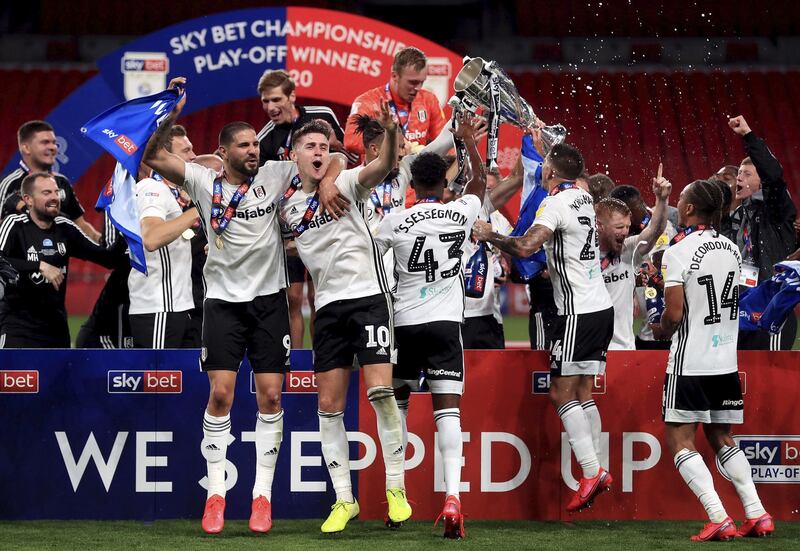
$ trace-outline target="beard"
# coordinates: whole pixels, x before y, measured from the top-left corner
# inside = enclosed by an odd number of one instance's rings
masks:
[[[232,169],[245,175],[249,177],[255,176],[258,172],[259,168],[256,162],[256,167],[253,169],[248,168],[246,164],[247,159],[241,160],[235,160],[229,158],[229,163]]]
[[[36,217],[42,220],[53,221],[60,213],[60,203],[56,205],[56,210],[54,214],[49,211],[47,206],[41,208],[33,207],[31,210],[35,213]]]

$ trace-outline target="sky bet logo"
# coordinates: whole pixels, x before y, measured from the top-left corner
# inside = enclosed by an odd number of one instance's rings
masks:
[[[532,393],[535,394],[549,394],[550,382],[550,372],[533,372]],[[594,380],[592,394],[606,394],[606,383],[604,374],[594,375]]]
[[[38,370],[0,370],[0,393],[39,393],[39,374]]]
[[[105,129],[101,132],[106,135],[115,142],[114,143],[128,155],[133,155],[138,149],[138,145],[125,135],[124,134],[120,134],[110,129]]]
[[[182,371],[163,371],[155,370],[143,371],[109,370],[108,375],[108,392],[113,394],[120,393],[154,393],[177,394],[182,392]]]
[[[283,393],[318,393],[318,389],[315,372],[311,371],[289,371],[285,376]],[[250,390],[252,394],[256,394],[255,382],[253,373],[251,371],[250,378]]]
[[[783,483],[800,484],[800,435],[776,436],[744,435],[733,438],[748,460],[751,466],[753,481],[757,483]],[[729,478],[717,458],[717,466],[719,471],[725,478]]]

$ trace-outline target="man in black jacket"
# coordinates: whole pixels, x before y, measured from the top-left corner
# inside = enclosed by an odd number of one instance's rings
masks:
[[[27,212],[6,217],[0,225],[0,252],[19,274],[18,284],[7,287],[5,296],[0,302],[0,348],[70,348],[70,340],[65,303],[69,258],[74,257],[95,262],[109,268],[113,266],[124,253],[124,248],[108,250],[95,243],[72,221],[59,215],[61,207],[58,186],[53,176],[44,172],[34,172],[25,177],[21,185],[22,197],[26,204]]]
[[[729,127],[743,139],[747,156],[740,164],[736,186],[736,198],[742,202],[731,215],[731,231],[742,254],[742,275],[748,286],[753,286],[772,277],[774,273],[773,264],[783,261],[794,250],[795,240],[793,224],[796,218],[796,209],[787,190],[787,185],[783,178],[783,169],[763,140],[754,134],[742,115],[729,120]],[[790,350],[794,342],[797,325],[795,315],[790,315],[779,335],[772,336],[763,331],[739,331],[738,349]]]

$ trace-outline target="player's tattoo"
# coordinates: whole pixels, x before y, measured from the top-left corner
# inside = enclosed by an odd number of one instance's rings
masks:
[[[545,227],[540,225],[534,225],[528,230],[524,236],[515,237],[505,236],[492,231],[488,241],[501,250],[516,257],[527,257],[539,250],[545,241],[546,241],[553,235],[552,231]]]

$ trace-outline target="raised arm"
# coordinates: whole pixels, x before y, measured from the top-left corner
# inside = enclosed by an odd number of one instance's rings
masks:
[[[654,247],[660,235],[665,231],[668,215],[668,201],[671,190],[672,184],[662,176],[663,170],[663,164],[659,163],[656,177],[652,178],[652,188],[656,201],[652,214],[651,220],[647,227],[640,233],[639,238],[640,247],[637,248],[638,254],[645,255]]]
[[[486,176],[484,164],[477,149],[477,144],[475,138],[475,128],[477,124],[477,120],[466,116],[462,113],[457,113],[458,128],[453,133],[456,138],[463,141],[467,150],[470,163],[470,178],[465,187],[463,194],[471,194],[477,196],[482,204],[484,199],[486,186]]]
[[[397,126],[386,102],[382,100],[379,121],[384,130],[384,137],[378,157],[371,162],[358,173],[358,181],[361,186],[370,189],[382,182],[394,166],[397,158]]]
[[[186,101],[186,93],[168,116],[162,122],[148,141],[143,158],[145,164],[176,185],[183,185],[185,178],[185,162],[178,156],[165,150],[165,146],[169,139],[170,130],[174,125]],[[180,83],[178,78],[172,80],[170,86],[185,83],[185,79]]]
[[[492,204],[496,209],[500,209],[518,192],[522,189],[524,178],[524,170],[522,162],[522,155],[520,155],[511,173],[505,178],[493,189],[489,193]]]
[[[515,237],[506,236],[492,231],[491,224],[478,220],[473,227],[473,236],[480,241],[485,241],[490,243],[502,251],[507,253],[513,256],[525,258],[531,255],[540,249],[545,242],[552,238],[554,232],[542,224],[533,224],[523,236]]]

